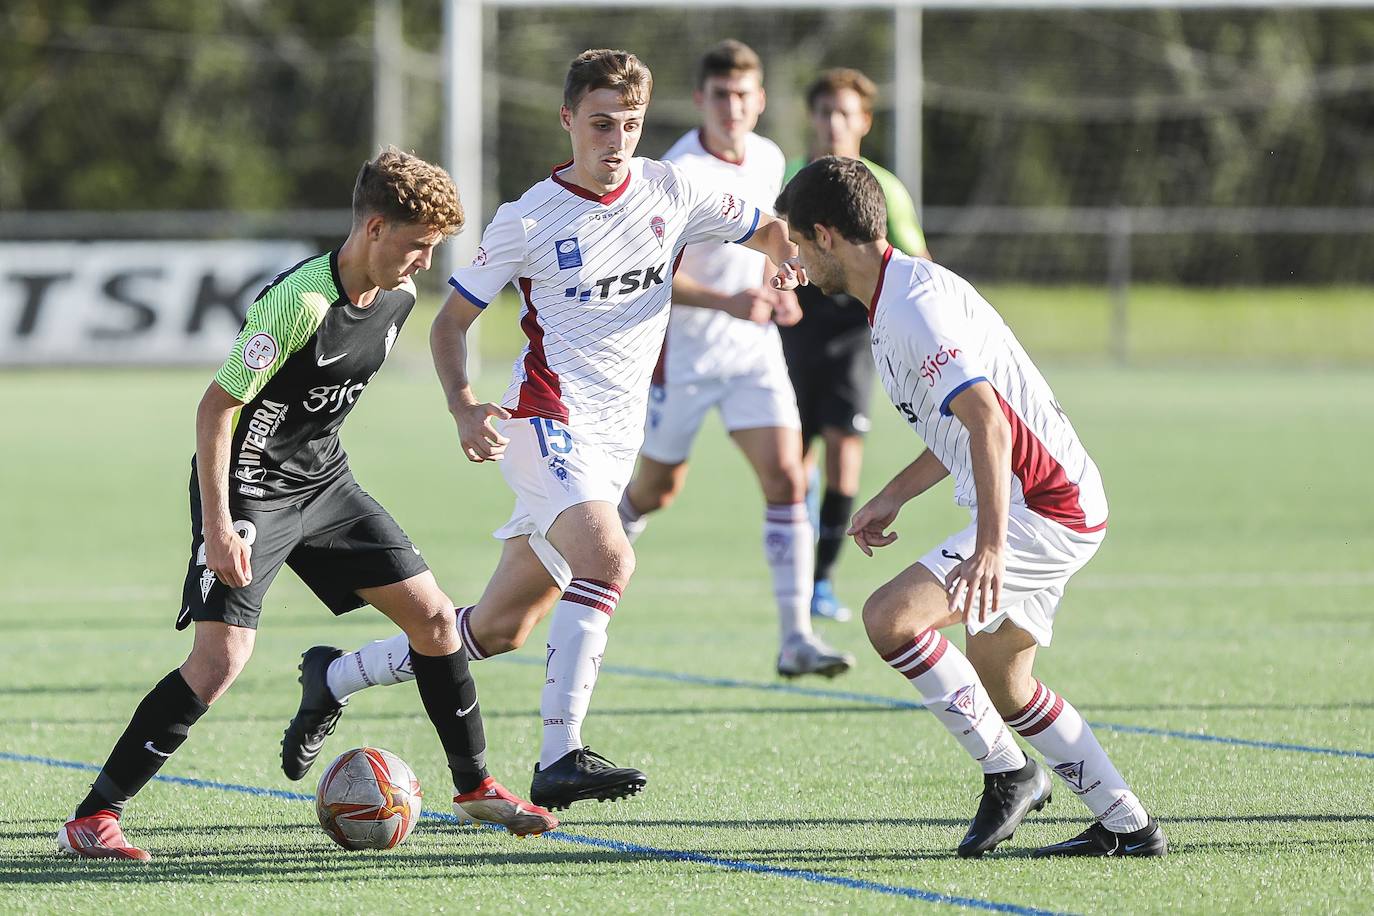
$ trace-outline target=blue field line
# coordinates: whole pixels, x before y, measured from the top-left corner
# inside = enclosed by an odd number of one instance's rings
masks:
[[[945,894],[913,887],[893,885],[799,869],[795,869],[723,858],[685,851],[666,849],[558,831],[545,833],[542,838],[670,861],[686,862],[742,872],[768,875],[913,899],[925,902],[1023,916],[1070,916],[1060,912],[976,898]],[[153,780],[191,788],[230,792],[297,802],[313,802],[315,796],[303,793],[216,781],[159,774]],[[97,773],[102,768],[96,764],[0,751],[0,761],[31,764]],[[459,818],[452,814],[423,810],[421,818],[448,824],[461,824]],[[488,828],[504,833],[501,827]]]
[[[601,671],[605,673],[710,687],[770,692],[860,703],[894,709],[926,710],[920,702],[877,695],[787,684],[697,675],[629,666],[603,665]],[[1248,739],[1091,720],[1088,724],[1094,729],[1129,734],[1137,734],[1268,750],[1314,754],[1347,758],[1374,760],[1374,752]],[[522,665],[543,667],[543,659],[506,656],[498,656],[499,660]]]

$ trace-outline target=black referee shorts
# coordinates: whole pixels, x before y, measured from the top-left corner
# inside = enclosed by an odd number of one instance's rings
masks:
[[[784,353],[797,400],[804,441],[809,442],[827,428],[834,428],[848,434],[865,434],[871,426],[868,410],[876,376],[867,324],[835,334],[795,333],[801,326],[787,330],[794,332],[782,335]]]
[[[228,588],[206,566],[202,527],[202,509],[197,478],[193,471],[190,484],[192,547],[176,627],[183,630],[192,621],[215,621],[256,629],[264,598],[282,565],[290,567],[334,614],[340,615],[365,604],[356,590],[395,584],[429,569],[418,550],[387,511],[358,485],[351,474],[345,473],[303,503],[268,510],[239,504],[232,511],[236,530],[249,543],[252,580],[245,588]]]

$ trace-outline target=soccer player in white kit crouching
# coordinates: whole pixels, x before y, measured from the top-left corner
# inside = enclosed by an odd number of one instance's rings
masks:
[[[788,677],[811,674],[833,677],[853,667],[853,655],[830,647],[812,629],[810,614],[815,535],[807,514],[800,417],[776,325],[740,319],[722,310],[733,296],[741,306],[758,299],[773,307],[781,324],[797,321],[801,314],[795,295],[766,285],[772,271],[764,255],[740,246],[709,242],[687,246],[673,284],[673,304],[667,338],[654,375],[645,435],[637,469],[619,503],[621,519],[632,542],[645,529],[648,514],[667,507],[685,486],[691,446],[709,410],[718,409],[726,429],[756,472],[764,498],[763,548],[772,579],[779,624],[778,674]],[[759,55],[739,41],[727,40],[706,51],[698,63],[694,101],[702,115],[702,126],[679,139],[664,156],[690,177],[766,206],[775,199],[782,183],[786,159],[777,145],[753,132],[765,103]]]
[[[805,279],[794,274],[796,248],[787,239],[786,225],[733,193],[691,178],[672,164],[634,157],[653,84],[649,69],[627,51],[591,50],[574,59],[566,78],[561,119],[572,140],[573,158],[493,216],[474,261],[449,279],[454,289],[431,328],[431,350],[466,457],[473,462],[500,460],[502,474],[516,496],[512,518],[494,534],[504,542],[500,562],[478,604],[458,610],[457,627],[473,661],[520,647],[538,622],[552,610],[541,711],[544,732],[530,796],[546,808],[564,808],[580,799],[617,799],[640,791],[648,779],[638,769],[615,766],[582,744],[581,732],[607,641],[608,624],[634,569],[634,555],[616,510],[642,440],[651,374],[668,325],[673,270],[687,245],[711,240],[748,245],[779,265],[772,287],[789,290]],[[411,680],[405,643],[394,637],[346,654],[326,645],[310,649],[302,662],[303,701],[283,740],[283,766],[289,776],[299,779],[314,760],[348,696],[367,687]],[[466,377],[467,330],[505,285],[514,284],[522,297],[521,326],[528,339],[501,404],[480,402]],[[743,316],[763,322],[773,317],[768,303],[752,303]]]
[[[864,605],[863,620],[871,642],[886,662],[910,680],[926,706],[983,768],[986,789],[958,855],[977,858],[1011,836],[1024,817],[1049,802],[1052,784],[1044,769],[1022,752],[1010,730],[1024,737],[1095,816],[1091,827],[1072,839],[1036,850],[1040,856],[1158,856],[1167,853],[1166,836],[1124,781],[1077,710],[1031,674],[1037,648],[1050,644],[1054,613],[1068,579],[1094,555],[1106,534],[1107,504],[1099,473],[1048,385],[997,312],[964,279],[932,262],[897,253],[884,237],[885,207],[879,183],[860,161],[827,156],[809,165],[788,182],[775,207],[787,219],[809,281],[826,292],[846,292],[868,305],[874,358],[887,395],[928,448],[855,514],[849,531],[866,555],[897,540],[891,527],[904,504],[953,474],[956,502],[970,509],[974,521],[875,592]],[[966,656],[937,631],[962,621],[968,632]]]

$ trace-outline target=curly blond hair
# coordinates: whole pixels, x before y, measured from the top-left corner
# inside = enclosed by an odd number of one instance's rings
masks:
[[[445,169],[389,145],[359,170],[351,202],[355,224],[373,213],[400,222],[418,224],[449,237],[459,232],[465,223],[464,211],[454,182]]]

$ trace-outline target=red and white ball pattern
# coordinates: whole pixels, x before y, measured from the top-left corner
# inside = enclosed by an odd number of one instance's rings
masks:
[[[321,827],[339,846],[350,850],[395,848],[408,836],[421,812],[421,790],[418,780],[409,766],[397,756],[383,749],[364,747],[350,750],[340,755],[325,770],[316,789],[316,808]]]

